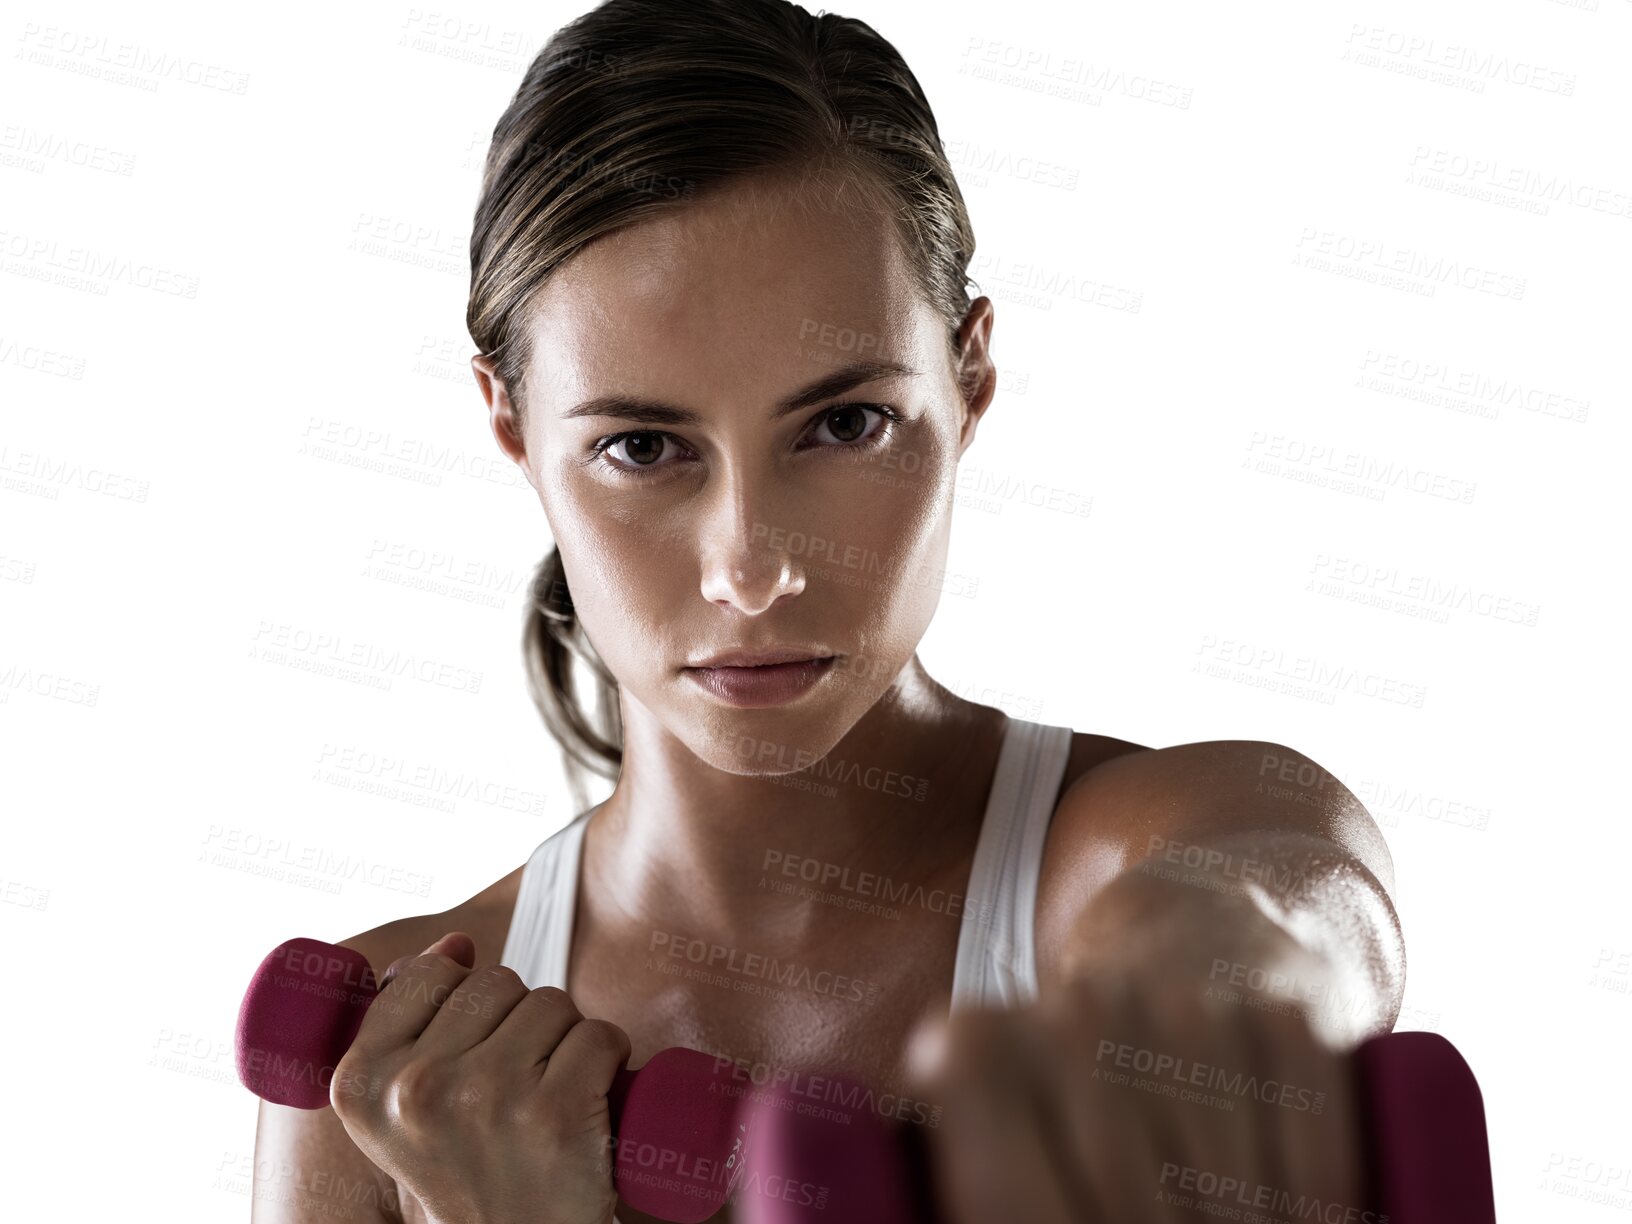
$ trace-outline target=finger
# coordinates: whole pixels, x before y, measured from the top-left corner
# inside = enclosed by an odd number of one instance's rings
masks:
[[[1345,1209],[1362,1210],[1363,1178],[1357,1071],[1352,1059],[1329,1049],[1315,1036],[1302,1016],[1283,1018],[1286,1023],[1265,1025],[1264,1035],[1272,1044],[1281,1077],[1304,1092],[1289,1099],[1300,1105],[1319,1093],[1325,1097],[1274,1130],[1264,1164],[1288,1193],[1318,1195],[1324,1200],[1342,1202]]]
[[[583,1019],[574,1024],[547,1058],[540,1089],[560,1116],[585,1129],[599,1121],[607,1105],[606,1096],[616,1073],[628,1060],[632,1052],[631,1040],[623,1029],[609,1021],[598,1019]]]
[[[1288,1102],[1312,1103],[1312,1087],[1303,1073],[1308,1066],[1300,1055],[1302,1043],[1284,1018],[1266,1010],[1249,1009],[1230,1023],[1235,1035],[1233,1046],[1239,1051],[1239,1069],[1263,1085],[1268,1101],[1249,1097],[1242,1103],[1253,1115],[1251,1127],[1243,1117],[1242,1126],[1252,1132],[1253,1143],[1242,1168],[1256,1170],[1257,1180],[1273,1189],[1295,1194],[1300,1190],[1290,1172],[1284,1137],[1289,1128],[1321,1133],[1321,1118],[1306,1111],[1287,1114]],[[1307,1190],[1318,1191],[1319,1187],[1305,1186]]]
[[[990,1224],[1015,1218],[1045,1224],[1076,1224],[1085,1218],[1073,1209],[1049,1151],[1051,1145],[1041,1099],[1052,1089],[1037,1080],[1022,1046],[1039,1038],[1022,1014],[970,1011],[953,1018],[946,1032],[944,1057],[927,1085],[944,1106],[941,1124],[931,1139],[933,1174],[939,1199],[956,1224]]]
[[[471,1049],[492,1035],[518,1003],[529,994],[529,989],[515,971],[505,966],[491,965],[473,971],[453,989],[417,1040],[416,1049],[432,1053],[455,1055]]]
[[[559,987],[541,987],[530,990],[519,1000],[482,1044],[484,1055],[493,1057],[504,1065],[535,1070],[538,1080],[542,1079],[547,1061],[564,1037],[583,1017],[570,996]]]
[[[444,935],[418,955],[437,954],[449,955],[468,967],[474,965],[474,942],[470,936],[462,932],[451,932]],[[377,988],[382,991],[396,974],[414,959],[414,954],[406,954],[393,960],[382,974]]]
[[[434,1018],[440,1006],[460,981],[471,972],[471,968],[447,955],[430,951],[411,958],[394,974],[366,1011],[352,1046],[362,1056],[376,1056],[414,1042]]]
[[[1290,1136],[1301,1134],[1314,1138],[1317,1150],[1325,1149],[1336,1136],[1331,1124],[1330,1055],[1317,1046],[1305,1020],[1295,1012],[1289,1014],[1278,1000],[1265,1000],[1271,1006],[1244,1008],[1230,1023],[1233,1048],[1239,1049],[1240,1068],[1262,1086],[1263,1098],[1249,1097],[1243,1104],[1253,1113],[1253,1146],[1248,1158],[1260,1181],[1278,1191],[1294,1194],[1309,1192],[1327,1198],[1321,1186],[1308,1184],[1310,1178],[1329,1158],[1301,1166],[1291,1158]]]
[[[1074,1200],[1084,1221],[1115,1221],[1120,1218],[1111,1208],[1108,1188],[1127,1140],[1124,1103],[1115,1097],[1097,1057],[1106,1030],[1101,1009],[1080,999],[1075,1005],[1059,1001],[1040,1006],[1039,1021],[1048,1026],[1054,1038],[1048,1048],[1052,1076],[1058,1088],[1050,1100],[1049,1124],[1060,1153],[1056,1158],[1066,1169]]]
[[[1071,1151],[1081,1153],[1080,1196],[1094,1219],[1113,1221],[1145,1218],[1162,1188],[1161,1174],[1167,1162],[1183,1151],[1181,1133],[1173,1117],[1174,1101],[1149,1094],[1137,1081],[1150,1077],[1122,1069],[1132,1054],[1162,1046],[1150,1006],[1119,977],[1079,981],[1069,995],[1042,1009],[1044,1019],[1058,1034],[1055,1075],[1064,1090],[1056,1095],[1055,1128]]]
[[[1148,1180],[1168,1193],[1199,1193],[1179,1189],[1202,1172],[1224,1184],[1266,1167],[1262,1165],[1265,1105],[1253,1092],[1254,1085],[1272,1069],[1241,1036],[1242,1013],[1234,1005],[1220,1004],[1200,993],[1195,983],[1181,978],[1144,982],[1131,1003],[1148,1035],[1147,1043],[1161,1053],[1185,1057],[1189,1075],[1175,1085],[1180,1096],[1161,1113],[1160,1134]]]

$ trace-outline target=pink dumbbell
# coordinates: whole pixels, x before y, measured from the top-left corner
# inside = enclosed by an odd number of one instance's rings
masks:
[[[610,1091],[616,1192],[632,1209],[680,1224],[699,1224],[730,1200],[743,1224],[897,1224],[937,1220],[923,1131],[864,1110],[835,1119],[779,1086],[761,1091],[743,1083],[732,1060],[671,1046],[637,1069],[618,1071]],[[1369,1204],[1386,1213],[1391,1224],[1494,1224],[1495,1214],[1482,1097],[1471,1071],[1452,1044],[1434,1033],[1408,1032],[1372,1038],[1357,1047]],[[371,968],[360,952],[301,937],[279,945],[258,967],[238,1013],[236,1059],[240,1082],[268,1101],[311,1110],[329,1104],[329,1081],[379,990]]]

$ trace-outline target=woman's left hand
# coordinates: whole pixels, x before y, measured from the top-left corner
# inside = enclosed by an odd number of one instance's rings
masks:
[[[1008,1010],[970,1010],[954,1015],[913,1073],[921,1096],[944,1106],[941,1124],[926,1133],[937,1197],[950,1224],[1165,1224],[1245,1217],[1251,1210],[1271,1219],[1333,1219],[1372,1224],[1379,1219],[1365,1195],[1358,1092],[1351,1057],[1322,1044],[1299,1003],[1224,991],[1154,966],[1079,967],[1070,983],[1035,1004]]]

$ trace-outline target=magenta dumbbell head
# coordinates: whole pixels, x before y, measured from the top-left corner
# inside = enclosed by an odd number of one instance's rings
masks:
[[[335,1067],[350,1046],[379,987],[367,958],[353,950],[307,938],[294,938],[279,945],[258,967],[240,1006],[235,1035],[235,1060],[240,1081],[262,1099],[303,1109],[316,1109],[329,1105],[329,1087]]]
[[[1450,1041],[1433,1032],[1407,1031],[1374,1037],[1361,1043],[1353,1053],[1362,1094],[1363,1130],[1371,1201],[1396,1224],[1495,1224],[1492,1175],[1482,1095],[1470,1067]]]
[[[751,1092],[742,1107],[755,1142],[735,1211],[744,1224],[816,1224],[834,1220],[848,1224],[927,1224],[935,1218],[928,1173],[927,1150],[916,1130],[895,1119],[882,1116],[871,1106],[875,1096],[849,1077],[805,1076],[798,1089],[785,1080]]]
[[[609,1094],[614,1134],[614,1174],[620,1197],[639,1210],[679,1224],[696,1224],[711,1217],[735,1193],[743,1175],[751,1135],[747,1120],[739,1114],[732,1062],[681,1046],[658,1051],[639,1070],[618,1072]]]

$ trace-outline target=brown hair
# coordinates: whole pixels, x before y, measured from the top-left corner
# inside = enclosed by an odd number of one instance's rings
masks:
[[[957,331],[970,307],[967,270],[974,248],[973,230],[923,90],[894,47],[863,21],[824,12],[814,15],[787,0],[608,0],[559,29],[537,55],[492,133],[472,233],[468,329],[479,350],[490,358],[520,417],[525,413],[530,307],[555,268],[596,238],[656,215],[751,172],[796,169],[817,175],[831,169],[892,218],[923,296],[946,320],[950,355],[958,354]],[[579,808],[585,805],[580,767],[614,780],[622,764],[622,732],[616,681],[595,653],[576,618],[558,548],[553,546],[535,573],[522,631],[529,690],[547,726],[560,743]],[[595,709],[581,707],[571,661],[581,657],[594,674]]]

